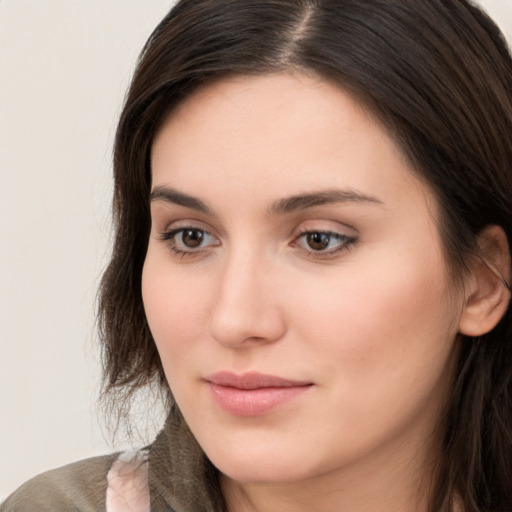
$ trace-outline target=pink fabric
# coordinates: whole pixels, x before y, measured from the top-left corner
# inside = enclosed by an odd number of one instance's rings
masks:
[[[148,480],[148,451],[138,451],[136,452],[126,452],[120,455],[116,460],[108,473],[107,478],[108,485],[106,497],[106,512],[150,512],[150,500]]]

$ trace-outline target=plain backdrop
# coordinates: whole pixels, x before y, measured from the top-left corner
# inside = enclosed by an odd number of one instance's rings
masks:
[[[112,138],[126,88],[139,51],[153,28],[171,6],[172,0],[0,0],[0,403],[0,501],[25,480],[40,472],[78,459],[109,452],[121,447],[110,444],[99,419],[100,413],[96,404],[99,378],[99,358],[94,329],[94,306],[97,284],[109,252]],[[512,0],[484,0],[484,4],[512,40]]]

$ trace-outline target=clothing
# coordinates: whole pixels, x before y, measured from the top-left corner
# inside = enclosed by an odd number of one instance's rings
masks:
[[[152,445],[142,450],[108,455],[84,460],[41,474],[24,484],[0,505],[0,512],[67,512],[71,511],[90,512],[165,512],[222,512],[224,508],[217,471],[203,453],[177,410],[173,410],[164,427]]]

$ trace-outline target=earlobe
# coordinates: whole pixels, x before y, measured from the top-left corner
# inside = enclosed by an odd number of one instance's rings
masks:
[[[472,337],[480,336],[490,331],[495,327],[506,312],[510,299],[510,289],[508,283],[510,283],[510,253],[506,234],[501,227],[494,225],[489,225],[478,236],[479,257],[475,259],[470,275],[466,282],[466,288],[465,305],[459,323],[459,333]]]

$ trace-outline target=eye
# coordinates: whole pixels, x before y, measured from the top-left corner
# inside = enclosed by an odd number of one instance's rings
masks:
[[[175,242],[180,244],[184,247],[194,249],[200,247],[203,242],[207,236],[204,231],[196,229],[183,229],[179,234],[175,235]]]
[[[205,230],[194,227],[182,227],[163,233],[160,237],[161,240],[167,243],[172,252],[180,256],[186,256],[201,252],[209,247],[220,245],[219,244],[218,240],[212,235]]]
[[[344,250],[348,249],[355,243],[356,239],[353,237],[340,233],[325,231],[306,231],[299,235],[293,243],[314,256],[319,257],[333,256]]]

